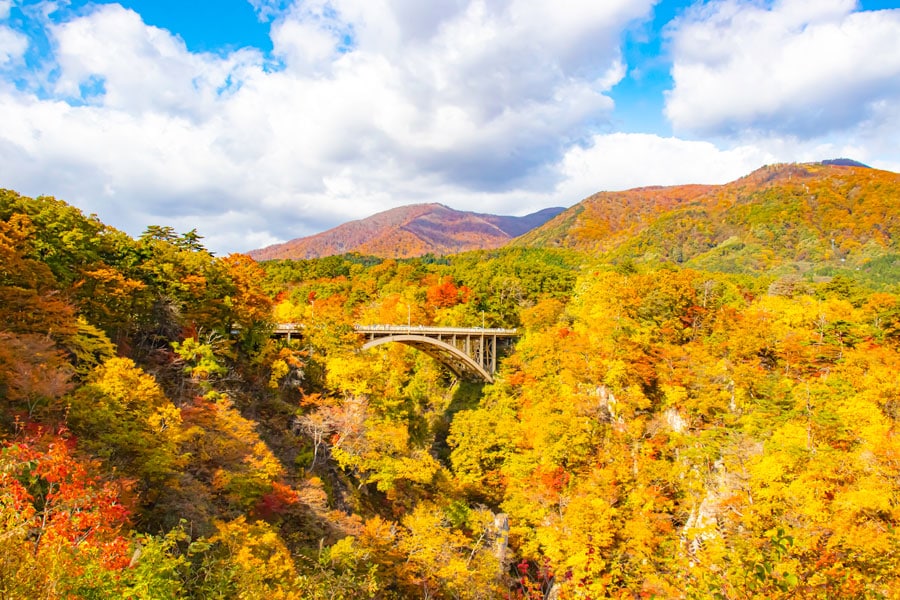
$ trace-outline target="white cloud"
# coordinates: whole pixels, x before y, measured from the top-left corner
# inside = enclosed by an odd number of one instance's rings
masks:
[[[735,143],[691,140],[647,134],[614,133],[594,136],[588,146],[571,148],[559,165],[564,177],[558,189],[561,198],[581,198],[601,190],[621,190],[648,185],[675,185],[692,183],[719,184],[730,182],[766,164],[790,162],[816,162],[829,158],[850,157],[876,168],[900,172],[900,159],[880,152],[875,144],[859,144],[860,136],[838,140],[824,139],[802,140],[790,135],[747,135]]]
[[[425,5],[411,0],[312,0],[296,3],[250,0],[262,17],[271,17],[275,64],[255,50],[244,50],[222,55],[190,53],[181,39],[164,30],[146,25],[137,14],[118,5],[98,5],[84,14],[45,25],[54,52],[43,72],[52,73],[29,90],[0,92],[0,182],[27,194],[51,193],[68,200],[135,235],[152,222],[199,229],[214,250],[244,250],[281,239],[304,235],[403,203],[436,201],[477,210],[516,213],[545,206],[560,176],[555,166],[570,145],[607,120],[613,104],[606,94],[621,77],[620,32],[633,20],[646,17],[654,1],[573,2],[564,12],[553,2],[441,0]]]
[[[669,27],[675,87],[667,96],[666,113],[677,131],[721,135],[774,132],[804,139],[820,138],[829,134],[886,125],[897,131],[896,121],[891,121],[900,102],[900,53],[896,42],[900,37],[900,10],[857,12],[855,0],[782,0],[772,3],[741,0],[719,0],[697,6]]]
[[[196,227],[215,251],[244,250],[315,232],[401,204],[438,201],[460,209],[518,215],[556,204],[571,204],[594,192],[642,185],[729,181],[767,162],[849,156],[889,169],[897,139],[883,136],[884,123],[900,123],[900,112],[873,65],[870,87],[863,86],[868,110],[847,139],[820,137],[805,141],[792,129],[783,135],[777,120],[798,110],[795,91],[773,90],[775,108],[766,114],[744,94],[699,97],[699,84],[727,86],[733,77],[731,23],[747,20],[748,43],[798,43],[805,31],[843,27],[855,17],[843,3],[823,0],[813,17],[801,2],[778,4],[771,12],[726,1],[697,9],[672,29],[677,85],[668,102],[675,126],[691,130],[749,128],[756,132],[742,142],[701,142],[634,134],[594,134],[606,126],[614,104],[608,94],[625,72],[620,46],[623,29],[647,16],[656,0],[571,0],[564,10],[549,0],[310,0],[294,3],[278,0],[249,0],[263,19],[271,19],[272,57],[250,48],[223,54],[191,53],[177,35],[145,24],[137,14],[118,5],[101,5],[62,21],[44,23],[53,53],[39,69],[10,66],[31,88],[16,90],[11,76],[0,83],[0,185],[29,195],[54,194],[135,235],[151,224],[170,224],[183,232]],[[821,100],[830,98],[830,82],[815,69],[802,75]],[[777,14],[785,32],[779,38],[770,13]],[[682,77],[682,66],[694,68],[701,78]],[[695,105],[706,120],[678,107]],[[688,33],[707,35],[693,46]],[[758,86],[764,75],[750,71]],[[22,56],[18,45],[8,56]]]
[[[0,69],[14,63],[20,61],[28,47],[28,40],[26,36],[5,26],[0,26]]]
[[[623,190],[646,185],[673,185],[697,183],[720,184],[734,180],[767,163],[780,161],[779,156],[750,144],[723,151],[711,143],[645,134],[616,133],[595,135],[588,146],[572,148],[565,156],[559,168],[566,177],[557,192],[561,198],[581,199],[598,191]]]
[[[130,113],[151,112],[199,119],[204,117],[220,95],[230,92],[230,82],[248,75],[249,70],[258,69],[262,59],[258,52],[246,50],[238,51],[224,58],[206,54],[190,54],[181,40],[162,29],[145,25],[137,14],[118,5],[103,5],[88,16],[52,26],[49,31],[57,45],[56,60],[61,72],[54,89],[60,97],[91,100],[109,110],[120,110]]]
[[[9,18],[11,8],[12,4],[12,0],[0,0],[0,20],[5,20]]]
[[[557,167],[563,177],[554,194],[560,204],[569,204],[600,191],[624,190],[648,185],[721,184],[735,180],[766,164],[786,162],[817,162],[827,158],[851,157],[878,168],[900,172],[900,161],[882,160],[870,147],[855,145],[852,140],[839,143],[825,140],[802,141],[792,136],[747,136],[739,144],[717,145],[707,141],[696,141],[650,134],[615,133],[595,135],[587,145],[570,148]]]

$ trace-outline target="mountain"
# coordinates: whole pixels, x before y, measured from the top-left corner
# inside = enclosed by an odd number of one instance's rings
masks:
[[[861,166],[837,164],[813,163],[769,165],[733,182],[716,186],[691,185],[667,187],[648,187],[619,192],[603,192],[591,196],[513,242],[521,246],[562,247],[589,252],[612,262],[673,263],[692,267],[729,272],[825,275],[836,268],[867,272],[872,280],[897,279],[900,262],[900,174]]]
[[[458,211],[436,203],[398,207],[361,220],[349,222],[327,231],[249,252],[256,260],[315,258],[352,252],[383,257],[406,258],[428,254],[445,255],[471,250],[496,248],[546,222],[564,210],[560,207],[547,209],[522,217],[492,215]]]
[[[846,158],[837,158],[835,159],[830,159],[821,161],[821,164],[825,165],[848,166],[855,166],[857,167],[872,168],[867,165],[858,161],[852,159]]]

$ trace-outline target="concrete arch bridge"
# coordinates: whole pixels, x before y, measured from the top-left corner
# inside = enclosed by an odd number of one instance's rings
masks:
[[[417,349],[438,360],[460,378],[479,380],[491,383],[497,370],[499,356],[516,342],[519,336],[517,329],[487,328],[465,328],[422,326],[373,325],[357,325],[353,327],[365,340],[361,350],[365,350],[387,343],[400,343]],[[292,323],[279,323],[275,328],[272,336],[290,339],[294,336],[303,337],[303,325]]]
[[[434,358],[449,368],[458,377],[485,381],[491,383],[497,370],[499,354],[514,344],[519,335],[517,329],[483,328],[465,328],[418,326],[376,325],[356,325],[355,330],[367,339],[361,349],[366,350],[387,343],[400,343],[417,349]]]

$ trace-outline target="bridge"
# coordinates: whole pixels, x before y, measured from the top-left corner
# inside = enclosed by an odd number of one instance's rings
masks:
[[[302,337],[303,324],[297,323],[277,323],[271,334],[272,337],[277,338],[282,337],[290,340],[294,337]]]
[[[491,383],[497,370],[499,354],[513,343],[519,336],[517,329],[487,328],[469,328],[399,325],[355,325],[354,330],[366,338],[361,350],[366,350],[387,343],[400,343],[420,350],[442,363],[460,378],[475,379]],[[293,323],[281,323],[276,326],[272,336],[290,338],[302,335],[302,325]]]
[[[479,379],[491,383],[496,372],[499,352],[518,338],[517,329],[432,327],[433,326],[359,325],[354,329],[368,339],[361,348],[365,350],[385,343],[396,342],[415,348],[431,356],[445,365],[458,377]]]

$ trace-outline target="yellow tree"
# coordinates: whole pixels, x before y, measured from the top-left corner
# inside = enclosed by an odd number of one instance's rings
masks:
[[[181,444],[184,438],[181,413],[165,395],[154,379],[126,358],[111,358],[94,371],[86,383],[69,397],[69,425],[80,438],[83,445],[112,466],[142,481],[149,500],[159,490],[159,486],[169,481],[184,464],[185,458],[181,452]]]

